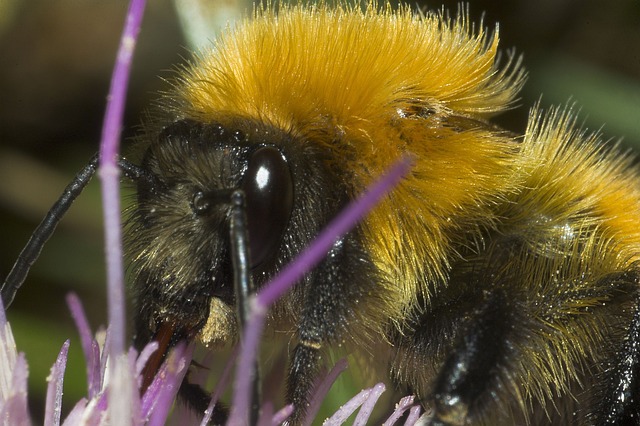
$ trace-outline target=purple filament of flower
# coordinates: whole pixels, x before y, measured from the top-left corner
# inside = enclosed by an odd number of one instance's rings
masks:
[[[372,388],[363,390],[353,397],[346,403],[337,410],[324,424],[326,426],[338,426],[343,424],[370,396]]]
[[[277,412],[274,415],[272,419],[272,425],[280,425],[289,417],[290,417],[294,410],[294,408],[293,404],[288,404]]]
[[[60,422],[62,406],[62,400],[64,377],[66,366],[68,352],[70,341],[66,340],[63,345],[55,362],[51,370],[47,392],[45,410],[44,426],[58,426]]]
[[[102,383],[102,379],[100,369],[100,352],[98,343],[93,337],[82,303],[75,293],[69,293],[66,298],[69,309],[79,334],[85,359],[87,375],[88,389],[88,398],[91,399],[95,397],[100,390]]]
[[[102,131],[100,150],[100,177],[102,181],[102,193],[104,209],[109,309],[109,322],[112,332],[112,359],[125,352],[124,272],[122,261],[122,253],[120,217],[119,180],[119,170],[116,164],[116,158],[118,151],[124,111],[124,107],[135,41],[139,32],[146,2],[142,0],[132,0],[129,6],[125,26],[121,40],[116,63],[114,67]]]
[[[348,368],[347,359],[343,358],[336,362],[336,363],[330,371],[314,389],[312,395],[306,415],[304,423],[311,425],[324,399],[331,387],[337,379],[340,374]]]
[[[368,397],[363,404],[359,412],[354,421],[354,426],[365,426],[368,422],[376,403],[386,388],[383,383],[378,383],[372,388],[370,393]]]
[[[272,419],[274,414],[274,409],[273,405],[269,400],[262,405],[260,415],[257,426],[271,426]]]
[[[0,405],[0,418],[5,424],[14,425],[30,425],[31,423],[27,405],[27,382],[28,370],[26,361],[23,353],[18,353],[11,372],[11,394]],[[1,334],[0,338],[3,345],[6,343],[5,338],[4,331],[6,323],[4,318],[4,310],[0,309],[2,312],[0,319]],[[7,349],[5,345],[5,348],[0,348],[1,351]]]
[[[136,364],[136,377],[139,377],[142,373],[144,366],[150,357],[154,352],[158,350],[158,344],[155,340],[146,345],[140,353],[137,359]]]
[[[411,409],[406,421],[405,422],[405,426],[412,426],[416,424],[420,417],[421,411],[421,407],[419,406],[413,406]]]
[[[171,352],[166,363],[165,376],[156,376],[154,382],[158,381],[161,384],[154,410],[152,412],[147,426],[161,426],[165,424],[170,409],[185,375],[192,358],[193,350],[193,345],[187,346],[183,344],[179,344]]]
[[[87,398],[82,398],[77,402],[73,408],[68,414],[65,419],[64,424],[75,425],[82,424],[82,420],[84,415],[87,408]]]
[[[397,420],[401,417],[406,410],[410,408],[414,400],[414,396],[410,395],[402,398],[396,406],[395,410],[383,424],[382,426],[390,426],[394,425]]]

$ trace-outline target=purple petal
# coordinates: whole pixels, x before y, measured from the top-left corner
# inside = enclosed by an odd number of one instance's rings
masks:
[[[159,397],[163,384],[163,378],[166,376],[168,367],[166,362],[161,365],[152,382],[147,389],[141,399],[141,415],[143,420],[148,419],[154,409]]]
[[[88,384],[89,386],[88,394],[90,399],[95,398],[101,390],[103,383],[103,376],[101,372],[100,353],[100,349],[99,345],[97,341],[93,340],[91,343],[91,365],[87,365]]]
[[[316,416],[319,409],[323,401],[331,387],[337,379],[340,374],[346,369],[348,365],[346,359],[342,357],[334,366],[330,372],[326,375],[322,381],[314,390],[307,411],[304,423],[307,424],[311,424]]]
[[[112,423],[125,426],[131,423],[129,399],[133,390],[133,377],[128,382],[124,376],[128,367],[127,362],[120,358],[125,352],[125,314],[124,275],[120,218],[119,171],[116,162],[131,64],[134,47],[140,28],[145,5],[145,0],[132,0],[129,6],[125,24],[111,81],[101,138],[99,176],[102,183],[102,196],[104,212],[107,276],[108,286],[108,315],[111,332],[110,345],[110,392],[109,416]]]
[[[69,413],[62,424],[62,426],[73,426],[80,425],[84,415],[87,408],[87,404],[88,402],[86,398],[83,398],[78,401],[74,407]]]
[[[405,426],[414,426],[419,419],[421,412],[421,407],[419,406],[413,406],[411,409],[406,421],[405,422]]]
[[[133,52],[140,28],[146,2],[142,0],[132,0],[129,7],[112,77],[102,132],[100,151],[100,164],[99,175],[102,182],[102,194],[104,209],[108,295],[109,323],[113,334],[111,350],[113,360],[125,352],[125,333],[124,276],[122,258],[119,187],[119,170],[116,163],[123,118],[124,108]]]
[[[27,392],[27,388],[28,368],[24,353],[19,353],[15,361],[11,383],[11,388],[14,394],[23,394],[26,398]]]
[[[85,359],[87,375],[88,395],[89,399],[94,398],[99,392],[101,383],[100,376],[99,351],[99,346],[94,339],[82,304],[78,296],[74,293],[69,293],[66,298],[69,309],[79,334]]]
[[[108,424],[107,421],[107,410],[108,406],[107,401],[107,393],[103,392],[93,399],[87,402],[82,414],[80,426],[100,426]],[[64,425],[66,426],[66,420]]]
[[[95,420],[95,424],[100,424],[99,422],[100,418],[107,415],[108,405],[108,392],[102,392],[98,397],[95,406],[94,412]]]
[[[0,417],[5,425],[27,426],[31,424],[27,403],[27,385],[28,367],[23,353],[19,353],[13,365],[11,374],[12,374],[10,386],[11,394],[6,398],[0,399]],[[8,324],[5,324],[9,329]]]
[[[154,411],[163,391],[163,388],[166,384],[167,377],[169,374],[169,370],[170,366],[168,358],[160,367],[153,380],[145,392],[141,399],[141,415],[143,420],[148,420]]]
[[[133,401],[137,396],[137,391],[136,378],[133,370],[130,364],[128,354],[122,354],[116,357],[109,356],[108,401],[108,412],[110,424],[126,426],[132,424]]]
[[[10,325],[7,321],[1,299],[0,300],[0,409],[6,409],[10,399],[19,392],[15,385],[24,382],[24,386],[20,389],[25,393],[25,405],[26,403],[26,385],[27,369],[23,354],[18,355],[14,339]],[[19,358],[22,358],[22,366],[20,369],[17,364]]]
[[[258,422],[258,426],[271,426],[272,418],[274,414],[274,410],[273,403],[268,401],[263,404]]]
[[[271,421],[272,426],[275,426],[280,425],[286,420],[290,417],[294,410],[294,408],[293,404],[288,404],[273,415],[272,422]]]
[[[139,395],[139,376],[137,373],[136,375],[138,354],[134,348],[130,348],[128,354],[130,378],[131,387],[133,391],[133,395],[131,399],[131,405],[130,416],[134,425],[142,424],[141,413],[141,401]]]
[[[104,334],[104,343],[100,358],[100,373],[99,375],[101,379],[101,383],[100,390],[104,387],[105,383],[107,368],[107,364],[109,359],[110,349],[110,344],[111,340],[110,335],[111,335],[110,328],[107,328]]]
[[[13,388],[11,386],[12,378],[15,374],[15,368],[17,353],[16,346],[10,325],[6,322],[6,318],[3,310],[0,309],[0,402],[10,397],[13,392]],[[0,301],[0,307],[1,309],[1,299]]]
[[[74,292],[67,294],[66,298],[67,304],[79,334],[86,361],[90,361],[92,351],[91,344],[93,340],[93,336],[82,304],[80,300]]]
[[[155,340],[146,345],[140,353],[137,359],[135,369],[137,378],[141,375],[145,365],[152,354],[158,350],[158,344]]]
[[[414,400],[414,396],[410,395],[402,398],[396,406],[395,410],[390,416],[384,423],[383,426],[390,426],[394,425],[407,409],[412,405]]]
[[[369,397],[373,389],[365,389],[352,398],[345,404],[338,409],[332,416],[323,423],[324,426],[337,426],[341,425],[364,403]]]
[[[66,368],[67,357],[70,341],[66,340],[61,349],[56,361],[52,367],[50,375],[48,378],[48,384],[46,400],[44,426],[59,426],[61,416],[64,375]]]
[[[379,398],[386,389],[384,383],[378,383],[372,388],[370,393],[367,399],[363,404],[354,422],[354,426],[362,426],[366,425],[371,414]]]
[[[4,306],[1,297],[0,299],[0,325],[4,330],[4,327],[7,322],[6,317]]]
[[[187,347],[183,344],[179,344],[172,350],[166,363],[167,364],[166,375],[162,379],[162,388],[159,392],[157,402],[154,409],[151,414],[148,426],[161,426],[165,424],[173,402],[190,364],[193,351],[193,345]]]

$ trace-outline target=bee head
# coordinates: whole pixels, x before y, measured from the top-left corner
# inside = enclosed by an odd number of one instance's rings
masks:
[[[256,130],[249,132],[215,123],[204,123],[192,120],[179,120],[165,127],[146,149],[141,165],[151,178],[138,181],[137,202],[130,214],[127,247],[131,257],[137,303],[136,340],[145,343],[157,337],[159,332],[170,333],[172,340],[198,338],[206,344],[222,344],[235,337],[237,324],[230,248],[229,220],[231,193],[241,189],[246,197],[252,271],[258,272],[272,268],[293,209],[293,182],[288,163],[279,147],[269,142],[271,134]]]

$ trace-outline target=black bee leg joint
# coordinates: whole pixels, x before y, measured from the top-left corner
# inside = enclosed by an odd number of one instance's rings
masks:
[[[434,394],[434,403],[435,409],[434,424],[452,425],[465,424],[469,417],[473,417],[475,406],[482,398],[492,391],[491,387],[496,385],[496,373],[508,357],[511,330],[514,325],[513,307],[507,300],[507,296],[501,289],[491,293],[481,307],[472,314],[467,327],[461,334],[451,354],[446,360],[435,385]]]

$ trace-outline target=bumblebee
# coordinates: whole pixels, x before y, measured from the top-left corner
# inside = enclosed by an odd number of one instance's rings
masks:
[[[491,117],[511,107],[525,79],[519,60],[497,61],[498,36],[473,28],[464,12],[452,20],[442,13],[414,14],[407,8],[393,10],[370,2],[365,8],[321,5],[280,6],[277,13],[268,7],[222,35],[212,47],[183,68],[138,142],[139,166],[121,161],[125,174],[136,181],[137,198],[128,211],[126,237],[135,303],[136,345],[159,339],[163,354],[181,339],[196,340],[214,349],[237,339],[238,327],[229,236],[229,192],[240,190],[246,195],[252,281],[260,288],[310,243],[323,227],[396,159],[409,152],[417,160],[409,176],[353,231],[335,242],[326,259],[275,305],[269,317],[273,328],[290,332],[295,343],[289,357],[286,397],[296,408],[291,424],[303,422],[308,398],[326,349],[338,345],[357,350],[366,361],[374,349],[384,345],[391,379],[402,390],[416,394],[436,425],[559,424],[637,424],[640,417],[638,379],[639,369],[640,191],[638,175],[629,158],[604,149],[598,136],[579,129],[571,108],[533,109],[524,135],[515,135],[490,123]],[[204,391],[186,383],[181,392],[199,410],[208,402]]]

